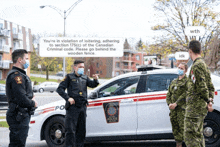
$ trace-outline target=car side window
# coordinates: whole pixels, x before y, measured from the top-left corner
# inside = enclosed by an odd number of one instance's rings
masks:
[[[160,91],[164,91],[168,90],[169,86],[173,79],[177,78],[179,76],[175,74],[155,74],[153,75],[148,75],[147,78],[146,83],[146,87],[145,91],[148,92]]]
[[[98,95],[99,98],[104,97],[110,96],[123,95],[131,94],[136,93],[136,91],[138,83],[140,76],[132,76],[134,77],[129,77],[121,79],[114,81],[111,83],[105,86],[99,90]]]

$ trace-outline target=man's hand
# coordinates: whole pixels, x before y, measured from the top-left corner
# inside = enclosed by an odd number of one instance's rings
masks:
[[[171,104],[169,104],[169,108],[172,109],[176,109],[174,108],[178,105],[175,103]]]
[[[214,109],[212,107],[212,102],[209,102],[207,106],[208,106],[208,110],[209,112],[213,112]]]
[[[31,99],[35,102],[35,106],[33,107],[37,107],[38,104],[35,98],[35,96]]]
[[[92,75],[93,79],[97,80],[99,75],[100,74],[94,74]]]
[[[75,100],[73,98],[69,98],[68,100],[72,106],[72,104],[75,104]]]

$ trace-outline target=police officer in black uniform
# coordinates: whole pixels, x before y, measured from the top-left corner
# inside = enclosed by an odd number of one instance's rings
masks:
[[[98,75],[96,74],[93,75],[94,80],[93,81],[89,79],[90,78],[85,75],[84,74],[84,61],[79,60],[75,60],[74,65],[74,72],[66,75],[64,79],[60,84],[57,89],[58,94],[66,100],[66,104],[65,109],[66,107],[65,127],[66,131],[66,138],[65,143],[66,147],[83,147],[86,133],[86,109],[87,109],[86,105],[88,104],[87,97],[87,86],[93,88],[97,86],[98,86],[99,82],[98,81]],[[67,94],[65,91],[67,88]]]
[[[29,127],[30,117],[34,110],[37,106],[37,102],[34,98],[30,78],[25,74],[27,73],[23,70],[29,67],[28,53],[26,50],[22,49],[18,49],[13,52],[12,55],[13,66],[11,71],[9,71],[6,81],[6,94],[8,99],[9,107],[6,114],[6,119],[9,126],[10,134],[9,133],[10,140],[9,147],[25,147],[26,141],[28,134]]]

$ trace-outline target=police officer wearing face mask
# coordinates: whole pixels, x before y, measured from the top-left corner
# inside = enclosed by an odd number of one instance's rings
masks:
[[[66,75],[64,79],[60,84],[57,89],[58,94],[63,98],[66,100],[66,108],[65,127],[66,131],[65,140],[65,146],[68,147],[83,147],[86,133],[86,109],[87,109],[86,105],[88,104],[87,97],[87,86],[93,88],[97,86],[98,86],[99,82],[98,81],[98,75],[96,74],[93,75],[94,80],[90,80],[85,74],[84,76],[84,62],[80,60],[75,60],[74,65],[74,72]],[[65,91],[67,88],[67,94]]]
[[[22,49],[18,49],[13,52],[12,55],[13,66],[11,71],[9,71],[6,81],[6,94],[8,99],[9,107],[6,114],[6,119],[9,126],[10,133],[9,134],[10,140],[9,147],[25,147],[27,137],[29,128],[30,117],[34,110],[37,106],[37,103],[33,95],[32,87],[30,78],[26,75],[25,68],[26,70],[29,66],[28,53],[26,50]]]
[[[178,73],[179,77],[171,82],[170,86],[169,87],[166,99],[166,101],[169,107],[170,111],[170,122],[171,120],[173,134],[176,142],[176,147],[182,147],[182,142],[184,139],[184,120],[186,103],[186,99],[187,83],[187,78],[185,74],[187,71],[187,64],[185,63],[180,63],[178,67]]]

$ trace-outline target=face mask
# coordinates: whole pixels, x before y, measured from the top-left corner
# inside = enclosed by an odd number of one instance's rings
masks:
[[[184,70],[178,69],[178,75],[181,76],[184,74]]]
[[[29,66],[29,60],[25,60],[26,62],[27,63],[23,64],[24,69],[27,69]]]
[[[77,74],[78,73],[79,75],[83,75],[84,73],[84,68],[78,68]]]

